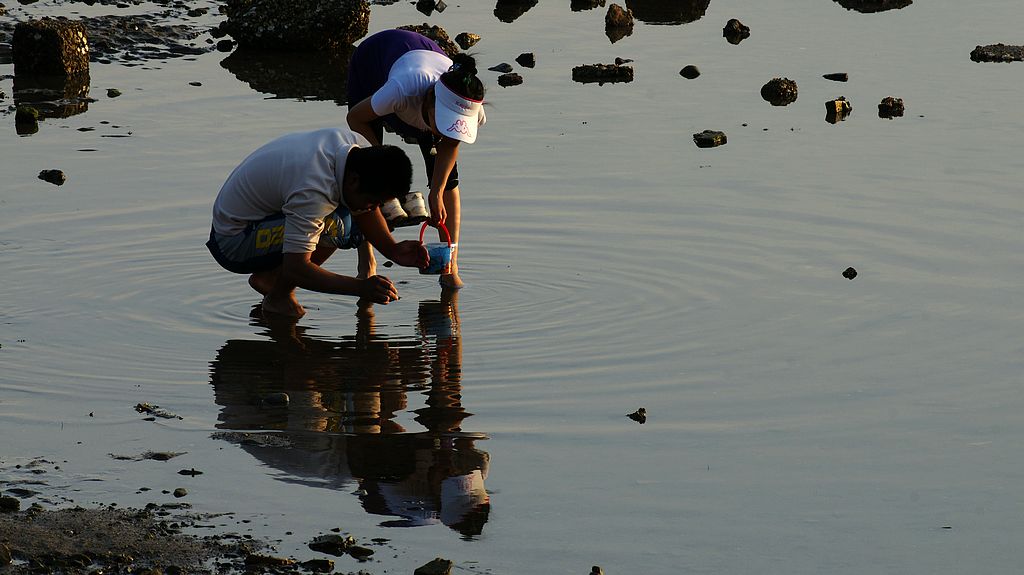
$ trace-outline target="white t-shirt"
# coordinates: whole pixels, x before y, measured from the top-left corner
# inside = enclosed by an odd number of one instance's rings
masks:
[[[285,214],[283,253],[306,253],[314,251],[326,217],[339,206],[346,206],[341,191],[347,155],[352,148],[371,146],[366,138],[346,127],[287,134],[271,141],[250,154],[230,175],[219,192],[213,207],[213,228],[216,233],[230,235],[241,233],[249,222],[258,221],[278,213]]]
[[[371,96],[371,106],[375,114],[382,116],[394,113],[403,122],[420,130],[429,131],[430,127],[423,121],[422,108],[423,100],[428,91],[452,65],[453,61],[443,54],[428,50],[412,50],[399,57],[392,66],[386,83]]]

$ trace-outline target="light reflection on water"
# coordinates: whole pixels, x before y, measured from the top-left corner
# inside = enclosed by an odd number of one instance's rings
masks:
[[[511,573],[527,563],[554,572],[582,572],[599,563],[608,571],[812,573],[1014,571],[1023,557],[1010,540],[1022,510],[1014,494],[1022,472],[1020,286],[1024,283],[1019,96],[1023,88],[1019,66],[970,63],[972,47],[1014,38],[1016,3],[917,2],[900,10],[863,14],[833,2],[717,2],[630,2],[639,20],[631,34],[612,44],[603,32],[604,9],[576,10],[578,2],[452,4],[428,21],[484,37],[475,49],[484,69],[532,50],[538,61],[521,86],[500,89],[491,73],[487,133],[459,159],[466,189],[462,270],[469,285],[458,297],[458,361],[441,368],[444,332],[430,327],[440,288],[414,271],[388,268],[403,297],[366,321],[348,298],[299,294],[310,314],[285,335],[248,317],[258,297],[237,277],[218,269],[203,249],[213,195],[228,171],[256,145],[280,133],[339,122],[344,112],[332,96],[309,102],[264,86],[271,74],[239,67],[218,53],[149,70],[93,65],[88,112],[42,122],[38,134],[17,139],[12,116],[4,116],[0,147],[5,182],[0,194],[1,326],[0,434],[13,453],[67,460],[66,468],[126,478],[89,487],[93,499],[129,500],[122,486],[158,480],[156,468],[109,463],[105,453],[161,449],[190,452],[188,464],[211,471],[191,491],[197,503],[224,507],[255,498],[263,512],[298,535],[284,543],[308,554],[300,537],[339,525],[366,538],[380,534],[410,552],[386,565],[406,572],[438,554]],[[388,529],[441,517],[445,480],[478,471],[491,497],[468,539],[459,528]],[[632,58],[634,82],[603,86],[572,83],[572,66]],[[374,6],[373,30],[424,21],[409,2]],[[771,107],[758,94],[766,80],[785,76],[799,83],[799,98],[784,108]],[[185,418],[141,427],[132,405],[157,403]],[[834,126],[823,120],[823,103],[842,95],[853,103],[853,115]],[[884,96],[904,97],[908,114],[892,121],[879,119],[873,109]],[[697,149],[691,135],[705,129],[725,130],[730,142],[718,149]],[[722,25],[735,16],[752,32],[737,46],[722,39]],[[288,410],[259,408],[261,394],[285,390],[294,400]],[[293,447],[261,447],[223,432],[285,438]],[[51,167],[65,170],[69,183],[56,188],[34,177]],[[77,449],[53,428],[58,420],[85,442]],[[354,257],[340,252],[328,267],[354,271]],[[624,417],[642,405],[649,415],[643,426]],[[695,81],[678,76],[686,63],[702,68]],[[821,75],[844,70],[850,82],[830,82]],[[473,496],[480,496],[475,476],[461,483]],[[320,98],[320,84],[295,89]],[[851,282],[840,275],[850,265],[860,272]]]

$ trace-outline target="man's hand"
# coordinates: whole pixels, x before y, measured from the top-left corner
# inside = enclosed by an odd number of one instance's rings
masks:
[[[399,299],[397,289],[393,283],[386,277],[375,275],[361,281],[360,292],[360,298],[377,303],[385,304]]]
[[[426,248],[419,241],[413,240],[407,240],[395,244],[394,252],[388,255],[391,260],[400,265],[407,267],[423,268],[427,266],[429,262],[429,257]]]
[[[446,213],[443,200],[440,193],[430,192],[428,198],[430,210],[430,220],[434,227],[445,222],[446,218]]]

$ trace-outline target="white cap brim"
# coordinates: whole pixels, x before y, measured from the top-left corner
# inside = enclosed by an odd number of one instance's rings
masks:
[[[447,137],[471,144],[476,140],[478,127],[484,123],[484,115],[481,100],[470,99],[460,96],[447,87],[440,79],[435,84],[435,123],[440,134]]]

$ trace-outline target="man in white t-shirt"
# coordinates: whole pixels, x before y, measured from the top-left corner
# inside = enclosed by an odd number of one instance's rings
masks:
[[[396,146],[373,146],[361,135],[345,127],[286,134],[255,150],[232,172],[218,194],[213,207],[213,224],[207,247],[221,266],[235,273],[250,274],[249,285],[263,295],[262,311],[299,318],[306,312],[293,295],[296,287],[320,292],[358,296],[366,301],[385,304],[398,299],[397,289],[387,277],[375,275],[375,264],[363,257],[367,240],[394,263],[409,267],[426,267],[430,258],[418,240],[395,242],[379,209],[381,203],[409,192],[412,179],[411,163],[406,153]],[[361,247],[358,277],[341,276],[320,267],[337,250]]]

